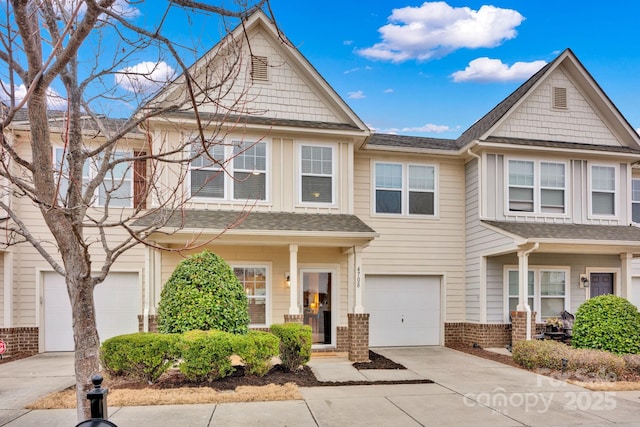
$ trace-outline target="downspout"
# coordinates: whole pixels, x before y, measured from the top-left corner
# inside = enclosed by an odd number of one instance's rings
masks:
[[[480,324],[487,323],[487,301],[486,278],[486,268],[481,268],[479,278],[479,295],[480,301],[479,300],[480,307],[479,320]],[[482,169],[481,156],[474,154],[470,147],[467,151],[467,154],[471,157],[477,159],[478,168],[477,175],[478,219],[482,221],[483,215],[483,211],[482,188],[483,184],[482,179]],[[480,264],[481,266],[485,265],[486,259],[481,259]]]
[[[525,304],[526,318],[526,339],[527,341],[531,340],[531,307],[527,304]],[[528,250],[523,253],[523,258],[528,259],[529,254],[535,251],[539,248],[539,242],[535,242],[534,246]],[[520,290],[528,290],[528,279]],[[523,275],[528,278],[528,267],[527,267],[527,272]],[[525,298],[525,302],[528,301],[528,293]],[[527,292],[522,292],[523,294]],[[527,266],[528,266],[528,261],[527,262]]]

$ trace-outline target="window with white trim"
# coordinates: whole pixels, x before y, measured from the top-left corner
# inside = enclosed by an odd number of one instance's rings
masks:
[[[568,268],[541,267],[531,266],[528,272],[528,303],[532,311],[536,311],[538,320],[545,319],[549,317],[558,317],[562,311],[568,309],[568,293],[567,282],[570,272]],[[519,272],[517,268],[507,268],[506,273],[507,307],[509,311],[516,310],[519,300]]]
[[[640,179],[634,178],[632,181],[632,221],[635,223],[640,223]]]
[[[591,213],[594,215],[611,216],[616,214],[616,210],[615,206],[616,200],[616,168],[612,166],[591,165]]]
[[[567,192],[566,167],[566,163],[526,160],[508,160],[508,211],[513,212],[562,214],[566,214],[566,196]]]
[[[300,190],[301,188],[300,201],[307,203],[313,203],[334,204],[334,197],[333,193],[334,189],[334,149],[330,146],[308,145],[301,145],[300,150],[301,180]]]
[[[253,266],[249,267],[233,267],[234,273],[242,285],[248,298],[248,307],[250,322],[251,325],[267,325],[267,319],[268,296],[267,287],[267,269],[264,267]]]
[[[191,196],[201,198],[210,198],[226,200],[266,200],[267,190],[267,142],[234,142],[228,145],[221,143],[211,144],[204,152],[201,145],[196,143],[191,145],[190,181]]]
[[[375,163],[374,169],[375,193],[375,213],[384,214],[424,215],[433,216],[436,212],[436,168],[432,165],[426,165],[394,163],[381,163]]]
[[[118,151],[112,154],[111,160],[114,164],[107,172],[102,181],[96,190],[92,203],[100,207],[108,205],[111,207],[132,207],[133,199],[133,168],[130,162],[118,162],[118,160],[132,157],[130,152]],[[56,179],[59,179],[59,193],[61,197],[66,196],[68,189],[68,167],[65,155],[65,151],[61,146],[54,148],[54,167]],[[83,169],[83,182],[82,186],[83,192],[90,180],[95,178],[102,163],[102,159],[98,155],[96,158],[84,160]]]

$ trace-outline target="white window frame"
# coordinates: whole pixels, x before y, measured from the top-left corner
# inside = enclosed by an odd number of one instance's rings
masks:
[[[317,142],[302,141],[297,144],[297,176],[298,188],[297,195],[298,204],[306,206],[317,206],[322,207],[335,206],[337,198],[336,192],[337,186],[337,152],[338,148],[336,144],[321,143]],[[331,175],[323,174],[303,173],[302,166],[302,153],[303,147],[308,147],[331,148]],[[323,202],[303,201],[303,176],[310,176],[331,177],[331,202]]]
[[[234,193],[234,186],[235,182],[234,175],[236,171],[234,163],[235,157],[234,150],[240,143],[248,147],[253,147],[258,144],[265,144],[265,169],[256,171],[265,174],[265,192],[264,199],[248,199],[258,204],[270,203],[270,177],[272,172],[271,161],[271,145],[267,140],[246,141],[232,140],[231,142],[221,141],[218,143],[223,146],[223,152],[224,158],[221,162],[225,167],[219,166],[193,168],[191,162],[189,164],[189,172],[186,181],[187,191],[194,201],[203,202],[217,202],[232,203],[245,202],[247,199],[236,199]],[[192,195],[191,180],[191,174],[194,169],[203,170],[219,171],[223,176],[223,197],[212,197]],[[186,147],[186,156],[192,157],[191,144]],[[247,170],[238,168],[237,172],[247,172]]]
[[[633,209],[634,205],[637,205],[639,210],[640,208],[640,177],[633,177],[632,179],[631,194],[631,205],[632,203],[631,212],[631,216],[632,222],[636,223],[636,224],[640,223],[640,221],[635,221],[633,217]],[[638,191],[636,196],[636,192],[634,189],[634,184],[638,184]]]
[[[129,203],[122,206],[114,203],[113,199],[109,206],[111,208],[132,208],[134,197],[134,172],[133,161],[126,167],[128,178],[122,179],[122,181],[129,181]],[[61,179],[68,180],[67,176],[60,178],[59,174],[60,166],[57,162],[59,152],[61,155],[62,164],[66,165],[66,150],[62,147],[53,147],[53,167],[56,180]],[[83,166],[83,178],[82,191],[84,192],[85,185],[97,175],[99,164],[94,164],[91,160],[97,160],[97,156],[92,159],[86,159],[85,162],[88,162],[89,175],[85,175],[85,166]],[[104,207],[105,205],[100,202],[100,191],[103,185],[101,184],[96,187],[92,198],[91,205],[95,207]],[[113,159],[121,155],[124,157],[133,158],[132,152],[124,150],[118,150],[113,153]],[[105,177],[104,182],[111,181],[111,174],[113,170],[112,168]],[[124,200],[124,198],[116,200]],[[60,196],[64,196],[62,193]]]
[[[565,161],[552,159],[526,158],[510,157],[505,159],[504,184],[504,205],[505,215],[511,216],[515,215],[520,216],[541,216],[564,217],[569,216],[568,204],[570,187],[569,182],[569,164]],[[509,179],[510,173],[510,165],[512,161],[521,162],[528,162],[533,164],[533,185],[529,186],[521,185],[510,185]],[[533,204],[532,211],[515,211],[510,210],[510,190],[512,187],[517,188],[531,188],[533,193]],[[547,164],[555,164],[564,166],[564,187],[551,187],[542,185],[542,163]],[[559,190],[563,191],[563,212],[543,212],[542,199],[542,195],[545,190]]]
[[[272,277],[271,270],[272,272],[271,264],[267,263],[253,262],[234,262],[229,264],[233,270],[237,268],[247,269],[252,268],[259,268],[265,270],[265,297],[250,296],[246,296],[250,299],[265,298],[265,324],[258,324],[250,323],[249,327],[267,327],[272,324]]]
[[[619,164],[594,163],[590,163],[588,167],[588,184],[589,192],[588,196],[589,204],[589,208],[588,215],[590,219],[613,219],[618,218],[619,212],[620,210],[618,206],[619,202],[620,181],[619,174]],[[594,204],[593,203],[593,194],[595,190],[593,188],[593,167],[603,167],[613,169],[614,173],[614,183],[615,187],[612,193],[614,195],[613,204],[614,214],[597,214],[593,213]],[[602,190],[597,190],[600,192],[605,192]]]
[[[534,293],[533,297],[534,305],[531,309],[536,312],[536,322],[540,323],[544,321],[549,317],[556,317],[554,316],[542,316],[542,300],[546,298],[560,298],[560,296],[553,295],[549,296],[543,296],[541,287],[543,272],[563,272],[565,276],[564,300],[563,309],[569,311],[571,299],[571,268],[568,266],[555,266],[529,265],[528,271],[534,273]],[[517,296],[509,294],[509,272],[513,271],[517,273],[519,270],[517,265],[505,265],[503,269],[503,288],[505,321],[509,321],[509,298]],[[560,316],[559,312],[556,316]]]
[[[408,162],[408,163],[388,161],[372,161],[371,174],[372,189],[371,198],[371,215],[376,216],[387,217],[391,216],[398,217],[407,217],[421,219],[428,219],[437,218],[439,214],[439,168],[437,164]],[[377,190],[385,190],[384,187],[377,188],[376,177],[376,173],[378,165],[390,165],[401,166],[402,172],[401,171],[402,183],[400,189],[386,189],[390,191],[399,191],[401,194],[401,213],[395,213],[377,212]],[[413,189],[410,188],[410,169],[413,167],[424,167],[433,169],[433,190]],[[410,192],[424,192],[433,194],[433,214],[410,213]]]

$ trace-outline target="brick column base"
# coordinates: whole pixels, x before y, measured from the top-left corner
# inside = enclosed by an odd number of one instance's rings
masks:
[[[367,313],[358,314],[352,313],[348,313],[348,329],[349,343],[348,356],[350,361],[355,362],[364,362],[369,361],[369,314]]]
[[[158,332],[158,316],[156,315],[149,315],[148,318],[149,332]],[[143,332],[144,326],[144,316],[142,315],[138,315],[139,331],[139,332]]]
[[[285,323],[294,323],[303,324],[304,315],[300,314],[296,315],[286,314],[285,313],[284,318]]]
[[[512,325],[512,345],[519,341],[526,340],[526,317],[527,313],[523,311],[511,311]],[[531,312],[531,336],[533,337],[536,333],[536,312]]]

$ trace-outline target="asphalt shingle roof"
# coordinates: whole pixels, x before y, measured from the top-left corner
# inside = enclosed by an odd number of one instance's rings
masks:
[[[433,138],[410,136],[386,134],[374,133],[367,142],[367,146],[381,146],[405,148],[457,151],[456,141],[451,139]]]
[[[640,227],[630,226],[584,225],[586,224],[552,224],[528,222],[512,222],[490,221],[483,221],[483,223],[490,225],[515,235],[530,239],[555,239],[578,240],[588,240],[597,243],[597,241],[611,241],[640,242]]]
[[[143,227],[149,226],[162,221],[168,217],[165,227],[172,228],[223,230],[233,224],[233,230],[260,231],[324,232],[341,233],[352,233],[375,234],[375,231],[355,215],[335,214],[307,214],[276,212],[251,212],[204,210],[186,210],[182,211],[161,211],[138,220],[132,225]]]

